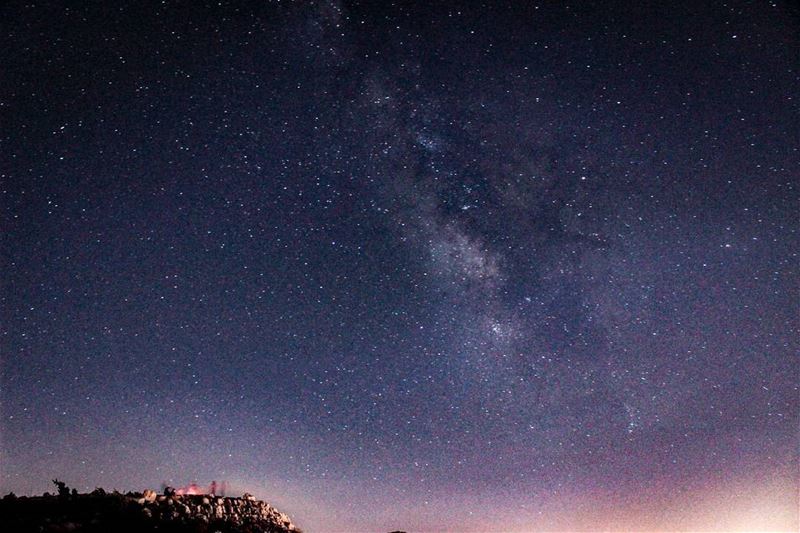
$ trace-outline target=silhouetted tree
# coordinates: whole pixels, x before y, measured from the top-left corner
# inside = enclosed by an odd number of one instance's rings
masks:
[[[57,479],[53,479],[52,481],[56,486],[58,490],[58,496],[62,498],[68,498],[70,494],[70,490],[66,483]]]

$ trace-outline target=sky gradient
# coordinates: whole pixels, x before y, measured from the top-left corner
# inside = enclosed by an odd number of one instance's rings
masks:
[[[612,2],[437,4],[409,2],[165,2],[145,5],[6,2],[0,9],[0,168],[2,237],[0,491],[42,494],[55,476],[84,492],[99,486],[129,490],[223,479],[272,503],[307,531],[729,530],[798,528],[799,327],[798,238],[800,10],[791,2],[734,1],[723,4]]]

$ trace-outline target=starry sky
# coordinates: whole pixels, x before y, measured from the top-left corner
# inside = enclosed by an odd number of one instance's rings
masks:
[[[798,222],[800,162],[800,8],[788,1],[715,2],[351,2],[5,2],[0,10],[0,222],[2,226],[2,389],[0,490],[33,495],[52,489],[53,476],[84,492],[98,486],[131,490],[223,479],[274,504],[307,531],[478,531],[798,528],[799,386]]]

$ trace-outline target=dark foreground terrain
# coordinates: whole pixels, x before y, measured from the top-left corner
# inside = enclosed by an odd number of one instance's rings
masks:
[[[293,525],[288,517],[271,506],[248,495],[239,498],[221,497],[209,495],[158,495],[149,490],[142,493],[107,493],[97,490],[90,494],[76,494],[55,496],[17,497],[10,495],[0,500],[0,530],[9,533],[70,533],[143,532],[156,531],[166,533],[298,533],[299,529]]]

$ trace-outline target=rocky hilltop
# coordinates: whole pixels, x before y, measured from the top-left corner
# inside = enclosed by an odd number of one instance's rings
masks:
[[[288,517],[267,503],[246,494],[241,497],[222,497],[210,495],[195,495],[157,494],[150,489],[140,493],[106,493],[99,489],[89,494],[69,494],[20,497],[9,495],[0,500],[0,523],[4,532],[15,533],[43,532],[48,533],[82,533],[119,532],[126,533],[155,531],[169,533],[301,533]]]

